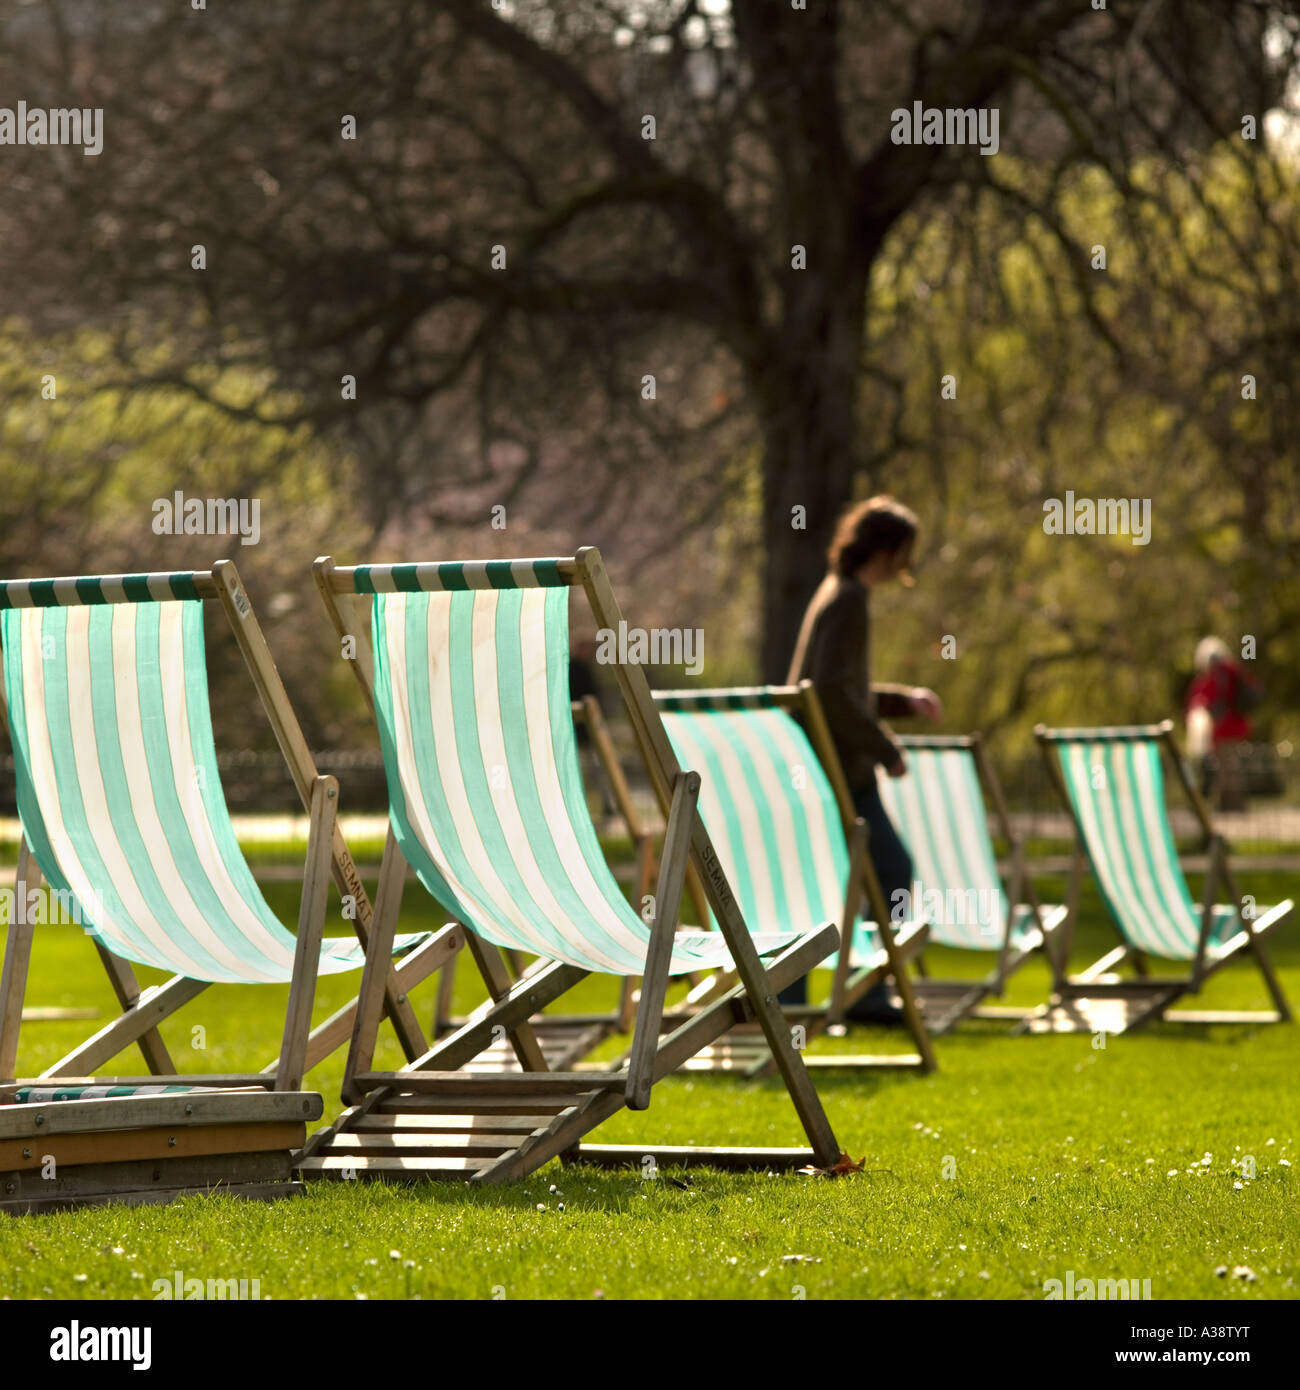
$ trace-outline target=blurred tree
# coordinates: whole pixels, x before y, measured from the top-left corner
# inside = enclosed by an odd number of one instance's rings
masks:
[[[1259,716],[1263,733],[1300,732],[1300,409],[1293,370],[1300,339],[1300,206],[1295,157],[1229,141],[1175,173],[1153,158],[1133,166],[1134,189],[1159,188],[1159,197],[1129,203],[1086,169],[1056,181],[1056,228],[1015,217],[1005,196],[972,190],[966,208],[950,220],[912,218],[882,263],[869,330],[874,359],[892,364],[865,388],[895,422],[891,476],[906,495],[928,495],[926,552],[919,583],[880,624],[880,675],[942,688],[956,723],[1027,734],[1031,723],[1147,720],[1179,712],[1196,640],[1215,632],[1248,661],[1267,691]],[[1145,538],[1045,534],[1044,499],[1129,498],[1150,516]],[[1111,256],[1085,298],[1069,243],[1107,246]],[[962,363],[959,399],[942,407],[916,385],[950,363]],[[1006,161],[1000,175],[1017,186],[1046,174]]]
[[[864,329],[890,239],[937,216],[955,227],[986,191],[1056,238],[1072,269],[1076,315],[1119,358],[1130,326],[1105,313],[1104,290],[1058,212],[1063,179],[1082,168],[1097,170],[1133,216],[1166,194],[1129,174],[1142,156],[1184,163],[1274,105],[1296,57],[1297,2],[1111,0],[1102,11],[1078,0],[1011,0],[842,3],[838,0],[573,0],[561,7],[535,0],[431,0],[399,6],[356,0],[267,0],[255,6],[47,3],[7,10],[3,89],[105,107],[105,153],[6,149],[10,194],[0,214],[14,312],[42,333],[91,322],[113,330],[122,381],[167,383],[254,422],[309,423],[356,451],[367,473],[354,502],[373,521],[416,510],[463,523],[467,497],[509,506],[539,482],[576,537],[613,509],[639,507],[648,490],[675,501],[675,526],[713,516],[753,443],[761,455],[762,672],[782,676],[802,607],[820,575],[833,517],[859,486],[898,482],[900,401],[917,392],[937,413],[944,359],[903,383],[888,360],[864,356],[887,401],[863,391]],[[1041,176],[1013,181],[974,145],[895,144],[893,111],[923,108],[998,108],[1000,142]],[[253,403],[226,400],[220,388],[231,368],[270,373],[275,389]],[[1064,387],[1041,370],[1030,387],[1045,408]],[[646,526],[645,553],[664,548],[663,529]]]
[[[308,737],[317,746],[348,742],[370,723],[363,709],[349,716],[352,682],[324,639],[326,627],[314,610],[306,622],[301,609],[309,591],[302,555],[322,552],[341,528],[352,523],[348,496],[354,485],[349,466],[303,427],[291,430],[250,423],[177,390],[77,392],[78,379],[94,376],[103,363],[104,343],[85,333],[75,343],[52,347],[0,337],[0,466],[0,575],[11,576],[205,569],[222,557],[235,560],[252,596]],[[228,624],[212,613],[209,675],[218,749],[275,748],[267,720],[249,717],[251,689]],[[159,503],[174,504],[176,491],[189,498],[229,498],[257,504],[245,511],[250,544],[238,534],[196,535],[166,533]],[[221,387],[231,402],[265,395],[264,383],[229,379]],[[29,389],[33,365],[63,386],[52,401]]]

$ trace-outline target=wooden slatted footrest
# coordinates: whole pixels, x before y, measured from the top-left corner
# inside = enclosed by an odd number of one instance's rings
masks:
[[[351,1133],[374,1133],[393,1134],[408,1131],[430,1134],[525,1134],[533,1132],[539,1126],[539,1116],[535,1114],[416,1114],[397,1112],[360,1114],[350,1128]],[[545,1114],[553,1113],[548,1109]]]
[[[612,1033],[612,1026],[603,1022],[562,1021],[550,1022],[543,1015],[531,1024],[549,1071],[564,1072],[575,1066]],[[523,1070],[509,1038],[505,1037],[486,1048],[460,1070],[472,1075],[500,1073],[523,1074]]]
[[[625,1089],[628,1079],[626,1071],[606,1073],[571,1073],[553,1072],[516,1075],[471,1074],[464,1072],[403,1071],[399,1073],[362,1073],[356,1078],[358,1086],[365,1090],[381,1087],[399,1089],[404,1094],[481,1096],[486,1097],[515,1094],[532,1096],[604,1090],[613,1091]]]
[[[1156,1017],[1178,996],[1179,990],[1148,989],[1144,992],[1126,989],[1109,991],[1092,995],[1071,993],[1064,997],[1056,997],[1048,1005],[1025,1020],[1020,1030],[1035,1033],[1102,1033],[1120,1035]]]
[[[373,1088],[383,1078],[387,1086],[372,1089],[365,1103],[345,1113],[330,1131],[315,1136],[299,1160],[298,1173],[306,1179],[409,1181],[431,1179],[494,1180],[528,1167],[523,1155],[592,1105],[626,1086],[626,1075],[557,1073],[485,1074],[411,1072],[381,1078],[377,1073],[360,1077],[362,1085]]]
[[[552,1115],[562,1110],[580,1105],[586,1096],[575,1089],[569,1092],[527,1096],[511,1096],[507,1095],[468,1097],[463,1095],[405,1094],[387,1094],[369,1109],[371,1115],[409,1114],[414,1115],[451,1116],[471,1110],[476,1118],[493,1114],[523,1116]]]
[[[771,1053],[761,1028],[756,1025],[744,1025],[731,1029],[714,1043],[702,1049],[684,1063],[681,1070],[707,1072],[751,1072],[756,1066],[761,1067],[771,1061]]]
[[[347,1153],[335,1153],[331,1151],[299,1161],[298,1171],[304,1179],[353,1180],[372,1180],[410,1182],[432,1179],[467,1178],[488,1167],[493,1160],[487,1157],[444,1157],[393,1155],[372,1156]]]

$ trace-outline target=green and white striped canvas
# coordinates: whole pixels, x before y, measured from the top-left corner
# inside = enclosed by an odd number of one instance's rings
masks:
[[[68,1100],[106,1099],[174,1094],[192,1094],[205,1088],[184,1085],[140,1084],[135,1085],[81,1084],[70,1085],[26,1086],[17,1088],[9,1098],[11,1103],[43,1104]]]
[[[833,790],[803,729],[784,709],[762,699],[760,694],[710,701],[709,708],[676,703],[671,693],[656,694],[664,725],[681,764],[701,772],[701,815],[748,923],[765,926],[779,924],[804,932],[842,918],[849,868],[849,851]],[[859,917],[854,927],[851,962],[856,966],[876,965],[883,950],[875,925]]]
[[[1202,911],[1192,898],[1180,864],[1167,814],[1160,746],[1154,739],[1055,741],[1061,770],[1102,895],[1128,942],[1141,951],[1172,960],[1192,960],[1196,955]],[[1240,926],[1234,907],[1217,905],[1206,952],[1213,958]]]
[[[292,974],[296,938],[271,913],[238,846],[223,795],[212,737],[200,600],[171,598],[171,576],[136,576],[146,582],[138,594],[122,593],[122,578],[15,582],[3,586],[0,628],[20,817],[27,842],[52,889],[69,896],[82,923],[110,952],[136,962],[207,982],[288,982]],[[321,949],[320,972],[329,975],[357,968],[365,958],[356,941],[327,939]]]
[[[650,927],[629,905],[605,860],[587,808],[579,767],[569,693],[568,591],[557,572],[536,572],[541,562],[522,562],[534,567],[527,572],[464,566],[367,567],[365,583],[373,594],[376,711],[388,780],[391,825],[404,855],[428,891],[456,918],[496,944],[619,976],[643,973]],[[678,932],[670,967],[675,974],[731,964],[724,939],[714,932]],[[795,939],[786,933],[759,939],[759,951],[775,950]]]
[[[1000,880],[974,755],[969,747],[925,747],[904,743],[908,770],[902,778],[879,777],[879,789],[884,808],[913,861],[913,906],[930,926],[931,941],[951,947],[987,951],[1000,950],[1006,936],[1007,900]],[[1016,906],[1012,928],[1011,948],[1022,951],[1038,946],[1042,938],[1030,905]]]

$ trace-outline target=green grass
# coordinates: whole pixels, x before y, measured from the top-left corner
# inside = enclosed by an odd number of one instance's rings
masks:
[[[461,1184],[313,1186],[304,1199],[264,1205],[220,1197],[189,1198],[168,1208],[104,1208],[0,1221],[0,1297],[152,1297],[157,1278],[258,1279],[262,1297],[677,1298],[1041,1298],[1048,1278],[1150,1278],[1153,1298],[1294,1299],[1300,1287],[1295,1027],[1157,1028],[1095,1048],[1090,1036],[1010,1038],[1001,1026],[976,1024],[939,1041],[937,1075],[817,1073],[818,1086],[842,1144],[866,1169],[847,1180],[692,1171],[686,1184],[666,1169],[656,1177],[551,1166],[521,1184],[492,1191]],[[600,1132],[610,1142],[799,1144],[803,1138],[780,1085],[700,1076],[664,1082],[644,1115],[620,1114]],[[213,987],[162,1031],[182,1069],[223,1071],[263,1064],[279,1042],[286,989]],[[108,1018],[113,1001],[92,947],[74,927],[40,931],[28,995],[31,1004],[96,1004]],[[95,1025],[44,1023],[25,1027],[20,1070],[33,1075]],[[1258,973],[1237,964],[1214,978],[1197,1003],[1206,1007],[1267,1008]],[[1113,944],[1096,899],[1086,895],[1074,963],[1083,965]],[[1300,1001],[1300,932],[1290,923],[1271,950],[1289,994]],[[817,1040],[815,1050],[905,1048],[901,1034],[857,1029],[847,1040]],[[1046,995],[1047,970],[1035,961],[1015,978],[1007,1002],[1036,1003]],[[1242,886],[1266,903],[1295,890],[1294,875],[1254,873]],[[597,1008],[613,1001],[611,982],[595,980],[576,990],[568,1007]],[[341,1055],[308,1078],[336,1112]],[[322,981],[317,1017],[345,1001],[352,980]],[[973,973],[971,961],[934,950],[931,973]],[[296,887],[275,882],[267,897],[292,922]],[[408,889],[409,925],[433,925],[420,889]],[[475,1002],[469,966],[458,977],[459,1006]],[[397,1065],[401,1056],[387,1033],[376,1064]],[[412,994],[422,1020],[431,1010],[431,984]],[[1255,1271],[1254,1283],[1213,1272],[1241,1264]],[[144,1070],[131,1053],[115,1069]],[[1063,884],[1043,879],[1044,894],[1060,894]],[[1241,1175],[1248,1155],[1257,1176]]]

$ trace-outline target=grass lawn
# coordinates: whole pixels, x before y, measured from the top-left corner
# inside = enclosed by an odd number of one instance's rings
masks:
[[[1281,1299],[1300,1295],[1299,1042],[1296,1027],[1155,1028],[1096,1048],[1090,1036],[1009,1038],[1004,1025],[976,1024],[939,1041],[937,1075],[817,1073],[818,1084],[841,1143],[867,1170],[848,1179],[660,1171],[657,1178],[552,1165],[520,1185],[490,1191],[463,1184],[313,1186],[303,1199],[265,1205],[218,1197],[190,1198],[166,1208],[104,1208],[0,1221],[0,1298],[151,1298],[156,1278],[257,1279],[263,1298],[1043,1298],[1046,1279],[1149,1279],[1153,1298]],[[803,1138],[780,1084],[694,1076],[659,1085],[648,1113],[619,1115],[599,1133],[610,1142],[802,1144]],[[203,994],[162,1031],[182,1069],[227,1071],[264,1065],[278,1044],[287,989],[220,986]],[[109,1018],[113,1000],[93,948],[75,927],[39,931],[27,999],[34,1005],[95,1005]],[[24,1027],[19,1070],[30,1076],[52,1062],[96,1024],[33,1023]],[[1198,1001],[1205,1007],[1268,1008],[1259,975],[1243,963],[1216,976]],[[1080,967],[1114,943],[1095,897],[1088,897],[1073,956]],[[1291,921],[1271,949],[1289,996],[1300,1003],[1300,929]],[[857,1030],[844,1041],[817,1040],[814,1050],[906,1048],[902,1034]],[[1250,873],[1241,885],[1263,904],[1296,892],[1296,875]],[[1047,969],[1035,961],[1016,976],[1006,1001],[1032,1004],[1046,997]],[[308,1077],[336,1114],[342,1054]],[[600,1007],[614,999],[612,981],[588,981],[566,1007]],[[358,977],[322,981],[317,1017],[343,1003]],[[959,955],[933,950],[928,961],[934,975],[977,973]],[[296,919],[297,888],[273,882],[266,893],[287,922]],[[422,890],[410,887],[406,926],[435,925]],[[376,1066],[397,1065],[401,1056],[387,1029]],[[474,1003],[470,965],[458,976],[459,1005]],[[422,1020],[432,1009],[431,984],[412,994]],[[134,1051],[114,1064],[121,1073],[146,1069]],[[1044,899],[1058,902],[1063,883],[1043,878]],[[1235,1266],[1248,1266],[1255,1279],[1232,1277]]]

